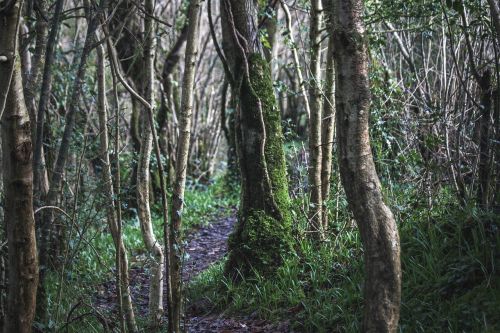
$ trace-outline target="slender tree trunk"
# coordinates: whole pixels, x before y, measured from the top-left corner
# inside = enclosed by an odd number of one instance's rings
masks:
[[[308,119],[311,115],[311,110],[309,98],[306,88],[306,82],[304,81],[300,63],[299,56],[297,49],[297,46],[294,40],[292,28],[292,19],[289,8],[284,0],[280,0],[284,13],[291,45],[292,45],[292,53],[293,57],[294,65],[298,79],[298,85],[304,100],[304,104]],[[297,128],[300,126],[299,121],[296,121]],[[291,78],[290,79],[291,81],[295,81]],[[300,120],[300,115],[298,117]]]
[[[49,189],[47,170],[45,164],[43,150],[43,141],[44,117],[48,107],[51,90],[52,80],[53,66],[55,55],[55,47],[57,43],[57,39],[64,2],[64,0],[57,0],[48,39],[46,43],[45,57],[42,81],[36,119],[35,143],[34,152],[34,174],[35,200],[38,201],[46,195]],[[40,206],[40,201],[36,203]]]
[[[480,126],[478,170],[478,185],[476,195],[478,204],[483,208],[488,208],[489,204],[489,195],[491,176],[491,149],[490,149],[492,113],[492,100],[493,96],[492,85],[492,77],[490,69],[485,69],[481,74],[476,62],[476,55],[473,49],[471,38],[469,32],[469,24],[465,5],[462,0],[460,3],[462,7],[460,13],[466,48],[468,55],[468,59],[472,75],[476,81],[480,89]],[[495,6],[491,6],[493,15]]]
[[[129,132],[133,153],[139,156],[140,152],[141,142],[141,116],[141,105],[136,99],[132,98],[131,105],[130,121]],[[129,179],[129,188],[134,189],[137,187],[138,165],[138,161],[134,158],[131,162],[130,168],[132,169],[131,175]],[[137,208],[137,198],[135,193],[128,193],[126,198],[127,204],[130,208]]]
[[[63,8],[64,0],[57,0],[48,39],[46,45],[44,66],[36,119],[35,143],[34,148],[33,166],[34,170],[34,195],[35,207],[41,207],[49,191],[49,181],[45,162],[43,144],[44,134],[45,116],[48,107],[51,90],[54,58],[55,58],[55,47],[57,43],[57,37],[60,25],[60,21]],[[49,212],[45,212],[37,216],[39,246],[40,250],[40,273],[37,300],[37,321],[41,322],[45,322],[47,303],[47,298],[44,285],[46,271],[48,268],[48,245],[46,242],[50,234],[51,225],[43,222]]]
[[[98,12],[92,13],[88,23],[84,46],[79,60],[79,64],[73,84],[67,112],[65,118],[65,124],[63,134],[50,180],[50,187],[44,202],[46,206],[56,206],[58,198],[61,192],[63,177],[65,168],[69,153],[71,139],[74,131],[75,118],[78,107],[87,68],[86,63],[94,43],[94,35],[98,25],[99,13],[106,6],[107,0],[101,0]],[[42,298],[37,307],[37,316],[38,320],[44,322],[46,318],[47,305],[45,301],[45,271],[49,269],[49,260],[50,254],[55,252],[59,244],[53,241],[54,214],[52,210],[44,210],[42,220],[40,242],[40,263],[42,267],[40,274],[40,291],[38,297]]]
[[[492,19],[496,30],[498,46],[500,47],[500,5],[497,0],[488,0],[488,1],[490,8]]]
[[[323,9],[321,0],[312,0],[310,12],[311,17],[310,24],[310,80],[309,95],[311,115],[309,125],[309,165],[308,172],[310,201],[309,206],[309,218],[313,235],[318,238],[323,238],[322,221],[322,208],[323,204],[322,195],[321,175],[322,163],[321,129],[322,111],[321,78],[321,38],[320,34],[322,23],[322,13]]]
[[[48,23],[44,17],[47,13],[47,0],[42,0],[37,2],[36,20],[35,27],[36,40],[32,62],[31,69],[27,76],[24,89],[26,103],[30,117],[30,121],[33,125],[32,130],[33,133],[32,142],[35,142],[35,126],[37,117],[36,116],[36,93],[39,87],[41,70],[43,68],[47,42],[47,33]]]
[[[173,189],[170,238],[170,262],[169,273],[171,277],[172,293],[172,317],[169,321],[170,328],[170,332],[180,332],[180,328],[182,309],[182,295],[181,291],[182,283],[181,264],[182,266],[181,231],[182,214],[184,203],[184,196],[191,132],[191,121],[193,105],[193,96],[195,69],[198,50],[198,36],[199,24],[200,0],[192,0],[189,7],[188,18],[189,24],[186,44],[184,73],[182,83],[182,91],[179,135],[176,154],[175,180]]]
[[[174,86],[174,81],[173,76],[175,71],[182,56],[183,47],[187,38],[188,28],[188,21],[186,21],[175,42],[165,59],[162,74],[162,83],[163,87],[162,104],[158,116],[159,138],[161,146],[161,151],[167,160],[166,170],[167,172],[167,184],[173,184],[174,172],[170,172],[174,169],[175,162],[174,151],[173,147],[175,135],[174,134],[172,121],[175,117]]]
[[[236,144],[235,127],[235,118],[237,102],[236,101],[237,96],[234,90],[230,88],[229,80],[225,79],[222,89],[221,108],[221,127],[227,142],[228,147],[227,150],[227,170],[225,176],[225,182],[228,189],[234,189],[235,184],[239,183],[239,175]],[[228,93],[230,93],[229,104],[228,101]]]
[[[332,170],[332,157],[335,122],[335,67],[333,55],[334,41],[332,36],[330,36],[328,45],[326,71],[325,92],[322,125],[322,148],[321,183],[323,207],[322,212],[322,230],[325,232],[328,228],[328,212],[326,206],[330,196],[330,181]]]
[[[264,47],[264,52],[266,60],[270,63],[276,59],[276,46],[278,30],[278,8],[276,5],[277,1],[273,0],[269,0],[266,7],[266,15],[263,19],[263,27],[267,35],[266,38],[268,44],[267,47]],[[271,66],[271,73],[273,72],[273,68]]]
[[[102,180],[105,187],[106,197],[108,201],[106,206],[108,226],[114,242],[116,253],[116,268],[117,272],[116,279],[116,283],[118,294],[118,303],[120,311],[120,318],[121,328],[124,333],[124,329],[123,314],[125,317],[129,333],[138,331],[133,310],[129,282],[127,251],[124,244],[119,223],[121,223],[118,218],[118,207],[121,203],[116,199],[111,170],[111,163],[109,153],[108,121],[109,121],[106,98],[104,49],[102,45],[97,48],[98,54],[98,69],[97,73],[98,89],[98,104],[99,126],[100,133],[99,137],[100,141],[100,157],[103,164],[102,175]]]
[[[334,53],[336,72],[336,98],[338,147],[341,178],[349,204],[359,228],[364,250],[365,279],[364,292],[364,307],[363,332],[396,332],[398,325],[401,290],[400,246],[397,227],[392,213],[384,202],[379,179],[377,175],[370,146],[369,131],[370,95],[368,76],[368,61],[367,48],[364,42],[365,32],[363,21],[363,2],[359,0],[334,0],[334,25],[332,33],[335,42]]]
[[[241,198],[238,224],[230,237],[228,245],[229,253],[225,268],[225,274],[237,280],[241,275],[249,276],[255,273],[271,276],[282,263],[282,258],[291,252],[291,218],[289,214],[289,200],[281,123],[281,115],[276,103],[269,66],[265,59],[257,27],[257,9],[253,0],[221,0],[221,8],[223,28],[223,46],[234,84],[234,90],[239,94],[236,118],[236,138],[241,178]]]
[[[493,95],[492,86],[491,72],[487,69],[480,78],[479,84],[481,89],[481,109],[480,111],[481,115],[480,122],[479,154],[478,177],[479,185],[477,191],[477,200],[481,207],[485,208],[489,208],[491,175],[491,148],[490,141],[492,140],[491,129]]]
[[[119,63],[116,50],[109,37],[109,33],[107,25],[102,25],[107,38],[106,42],[108,47],[108,54],[109,54],[114,75],[132,96],[146,108],[148,120],[150,125],[149,129],[151,130],[152,140],[154,144],[156,158],[161,186],[161,192],[162,210],[164,230],[164,239],[166,248],[169,249],[168,224],[168,215],[167,198],[165,186],[165,179],[163,169],[161,162],[161,154],[160,147],[154,124],[154,105],[149,102],[145,99],[130,86],[124,78],[120,71]],[[169,310],[169,317],[171,317],[170,313],[171,295],[171,285],[170,276],[167,274],[167,306]],[[148,72],[149,82],[153,82],[154,77],[151,73],[154,68],[151,63]],[[118,139],[119,130],[118,129],[118,113],[116,119],[115,135]],[[167,254],[165,257],[165,266],[170,268],[170,258]],[[151,236],[144,239],[151,245],[157,245],[156,240],[151,244]],[[161,246],[157,248],[150,248],[154,251],[153,255],[158,254],[157,250],[161,250]],[[147,10],[153,11],[152,3],[149,3]],[[115,148],[118,152],[118,141],[115,141]],[[120,229],[121,227],[121,215],[118,216]],[[118,100],[117,93],[115,87],[115,99]],[[117,182],[121,181],[117,172]],[[149,210],[149,202],[144,206]],[[161,319],[156,316],[154,325],[157,324],[156,318]],[[119,166],[119,160],[117,160],[117,166]],[[147,228],[146,233],[151,232]],[[151,18],[152,14],[146,16]],[[153,98],[153,93],[149,97]],[[119,208],[117,212],[122,212]],[[143,196],[140,200],[144,200]]]
[[[153,137],[151,119],[147,113],[150,110],[146,110],[143,115],[141,144],[138,164],[137,181],[137,202],[139,218],[143,239],[146,247],[153,259],[151,271],[151,275],[149,297],[149,313],[152,326],[157,327],[163,313],[163,280],[164,258],[163,251],[159,243],[154,234],[150,208],[150,160],[152,151]],[[152,17],[154,14],[154,1],[149,0],[145,2],[145,10],[150,14],[145,16],[144,57],[144,62],[146,75],[144,83],[146,99],[152,107],[155,103],[155,74],[154,63],[156,43],[155,42],[155,24]]]
[[[7,311],[3,331],[7,333],[16,332],[20,333],[31,332],[33,318],[35,313],[36,295],[38,280],[38,267],[33,206],[33,179],[31,130],[29,117],[24,98],[17,41],[22,1],[13,1],[0,12],[0,71],[0,92],[6,95],[5,111],[0,118],[1,124],[3,163],[2,167],[4,188],[5,192],[4,219],[6,227],[8,244],[8,288]],[[12,81],[8,80],[12,72]]]

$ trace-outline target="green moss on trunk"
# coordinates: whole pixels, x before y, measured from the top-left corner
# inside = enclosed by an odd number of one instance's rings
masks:
[[[289,211],[290,203],[283,145],[283,137],[281,125],[281,116],[276,102],[268,62],[259,54],[251,54],[248,58],[250,80],[243,78],[240,91],[240,103],[237,118],[237,141],[242,182],[240,211],[238,224],[229,241],[229,255],[225,270],[228,275],[237,277],[239,273],[245,277],[258,273],[267,276],[272,275],[282,263],[282,258],[292,252],[291,219]]]

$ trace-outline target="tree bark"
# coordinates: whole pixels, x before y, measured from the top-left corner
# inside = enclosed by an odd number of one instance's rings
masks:
[[[184,206],[184,197],[186,177],[190,143],[191,131],[191,121],[193,105],[193,96],[195,69],[198,50],[198,38],[199,24],[200,0],[192,0],[189,7],[188,18],[189,24],[186,43],[184,75],[183,73],[179,136],[177,143],[175,174],[176,175],[173,189],[170,231],[170,262],[169,273],[171,277],[172,295],[172,318],[169,319],[170,332],[180,332],[181,317],[182,311],[182,299],[181,286],[182,282],[181,267],[182,263],[181,234],[182,213]]]
[[[478,185],[476,194],[477,202],[481,208],[489,208],[489,201],[491,165],[491,153],[490,140],[491,142],[492,102],[493,95],[492,86],[492,75],[490,69],[487,68],[481,71],[475,59],[476,54],[473,49],[472,42],[469,32],[469,24],[465,5],[462,0],[460,13],[466,48],[468,55],[468,60],[471,70],[472,75],[476,81],[480,91],[480,104],[479,109],[480,113],[479,128],[480,133],[479,137],[478,180]],[[494,6],[490,8],[494,10]]]
[[[225,274],[237,280],[241,275],[249,276],[255,273],[266,275],[274,274],[276,270],[282,263],[282,258],[291,252],[291,218],[289,214],[289,200],[281,123],[281,115],[276,103],[269,66],[265,59],[257,28],[257,9],[253,0],[238,1],[234,0],[221,1],[221,8],[223,28],[223,47],[230,69],[234,90],[239,95],[236,119],[236,138],[241,178],[241,198],[238,224],[230,237],[228,245],[229,253],[225,268]]]
[[[398,325],[401,290],[400,247],[397,226],[392,213],[384,202],[379,179],[377,175],[370,146],[369,131],[370,93],[368,77],[368,59],[363,20],[363,2],[359,0],[334,0],[334,24],[332,34],[335,42],[334,53],[336,72],[336,84],[337,132],[340,169],[341,177],[349,205],[359,228],[364,250],[365,275],[363,332],[396,332]]]
[[[277,47],[276,47],[278,31],[278,8],[276,0],[269,0],[265,8],[266,12],[264,15],[263,20],[262,27],[266,34],[267,34],[266,38],[268,43],[267,47],[264,47],[264,54],[267,61],[271,64],[273,60],[277,59]],[[274,71],[271,65],[271,73]]]
[[[128,330],[130,332],[137,332],[137,328],[132,303],[129,282],[127,251],[123,241],[117,211],[117,206],[121,204],[115,197],[114,182],[112,177],[110,156],[109,155],[108,114],[106,98],[105,59],[103,47],[101,44],[97,49],[98,57],[98,68],[97,72],[98,92],[98,103],[100,155],[101,161],[103,165],[102,172],[102,181],[106,192],[107,206],[106,204],[108,226],[114,242],[116,253],[116,268],[117,272],[116,279],[116,286],[118,293],[118,300],[120,312],[120,323],[125,315]]]
[[[157,327],[163,313],[163,280],[164,258],[163,251],[159,243],[154,234],[150,208],[150,160],[152,151],[153,137],[151,119],[147,113],[153,110],[145,110],[143,116],[141,144],[138,164],[137,181],[137,203],[139,219],[143,238],[146,248],[153,259],[151,271],[151,275],[149,295],[149,313],[152,327]],[[144,83],[145,89],[145,98],[152,107],[155,103],[155,74],[154,63],[156,43],[155,38],[156,25],[150,15],[154,15],[154,2],[151,0],[145,2],[145,10],[150,14],[145,16],[144,20],[144,61],[146,77]]]
[[[310,62],[309,66],[310,74],[309,98],[310,102],[309,141],[309,165],[308,169],[309,191],[310,200],[309,205],[309,217],[311,230],[315,238],[323,238],[322,217],[322,208],[323,204],[321,179],[322,163],[321,129],[322,115],[321,76],[321,38],[320,34],[322,23],[322,13],[323,9],[321,0],[311,0],[310,18]]]
[[[229,81],[225,79],[222,89],[221,108],[221,127],[227,142],[227,167],[225,177],[225,186],[229,189],[234,189],[234,186],[240,181],[237,156],[235,128],[236,99],[235,92],[230,87]],[[229,104],[228,101],[228,93],[230,93]]]
[[[299,56],[296,43],[294,40],[292,26],[292,19],[290,11],[288,6],[284,0],[280,0],[283,10],[285,14],[285,18],[287,26],[288,33],[290,41],[295,70],[297,75],[299,88],[304,100],[304,106],[306,110],[307,117],[310,118],[311,114],[309,97],[306,88],[306,84],[304,80],[300,64]],[[296,92],[296,81],[290,76],[290,81],[292,81],[293,89]],[[295,107],[289,107],[294,109],[298,116],[297,118],[300,119],[300,116]],[[300,122],[298,119],[296,122],[297,128],[299,128]]]
[[[32,147],[30,121],[24,98],[19,57],[17,49],[17,43],[19,23],[22,1],[14,1],[0,12],[0,55],[2,59],[0,63],[0,91],[7,96],[5,112],[1,118],[3,163],[2,167],[5,197],[4,217],[7,231],[8,249],[8,279],[9,283],[7,305],[7,312],[3,329],[4,333],[17,332],[22,333],[31,331],[35,310],[38,279],[38,267],[33,206],[33,186]],[[5,78],[9,78],[13,69],[11,82]]]
[[[65,125],[53,171],[50,180],[50,188],[43,203],[48,206],[56,206],[61,190],[64,172],[69,153],[71,139],[74,131],[75,117],[78,109],[81,92],[87,69],[87,60],[94,45],[94,35],[98,25],[100,12],[106,6],[107,0],[101,0],[98,11],[89,18],[84,46],[80,57],[77,72],[73,84],[67,112],[65,118]],[[37,306],[37,317],[39,321],[44,322],[46,318],[47,305],[45,301],[46,298],[44,285],[45,279],[45,271],[49,269],[49,261],[50,255],[56,253],[59,242],[53,242],[54,212],[51,210],[44,210],[42,220],[40,242],[40,263],[41,269],[40,273],[39,302],[39,306]]]
[[[27,74],[24,89],[26,103],[30,117],[30,121],[33,125],[32,132],[32,142],[35,142],[35,129],[34,124],[36,124],[36,94],[40,81],[40,74],[44,64],[47,41],[47,34],[48,22],[46,22],[44,15],[46,15],[47,7],[47,0],[42,0],[37,2],[36,18],[35,29],[36,39],[31,68]],[[29,45],[26,45],[27,50]]]
[[[35,143],[34,152],[34,172],[35,200],[38,201],[46,195],[49,189],[49,184],[46,166],[44,162],[43,145],[44,136],[43,131],[45,123],[44,117],[48,107],[52,83],[53,65],[55,57],[55,47],[57,43],[57,39],[64,2],[64,0],[57,0],[48,39],[46,43],[45,57],[42,81],[36,119]]]
[[[326,205],[330,197],[330,191],[331,185],[330,183],[332,171],[332,162],[333,143],[335,128],[335,66],[333,56],[334,41],[332,36],[330,36],[328,45],[326,71],[325,90],[322,125],[322,140],[321,138],[322,150],[321,177],[321,186],[323,206],[322,213],[322,229],[325,233],[328,229],[328,212]]]

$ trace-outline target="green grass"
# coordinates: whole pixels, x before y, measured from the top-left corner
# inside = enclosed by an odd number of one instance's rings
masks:
[[[83,237],[79,236],[69,242],[71,262],[65,267],[61,294],[59,298],[61,276],[60,272],[47,274],[47,287],[49,310],[49,322],[48,327],[43,327],[44,331],[49,332],[60,330],[65,324],[69,313],[73,307],[72,318],[82,317],[78,320],[68,325],[69,332],[103,332],[103,327],[91,305],[100,285],[107,281],[114,280],[114,269],[115,251],[111,236],[107,229],[104,213],[104,209],[92,206],[81,210],[89,212],[89,216],[79,215],[78,222],[80,232],[85,230]],[[234,191],[229,192],[225,189],[223,179],[219,178],[209,185],[188,185],[185,194],[185,212],[183,216],[183,226],[184,230],[207,224],[226,216],[232,215],[237,204],[238,198]],[[145,253],[139,222],[136,216],[123,221],[123,239],[129,253],[129,263],[130,267],[143,264],[136,261],[136,257]],[[152,209],[155,236],[161,241],[163,237],[163,220],[158,213],[160,206]],[[138,324],[145,323],[145,318],[141,318],[136,312]],[[86,220],[92,221],[86,226]],[[110,314],[104,314],[108,319]],[[101,210],[101,214],[94,213]]]
[[[393,185],[386,195],[398,222],[401,237],[403,280],[400,332],[500,332],[500,321],[498,313],[500,306],[500,277],[498,269],[500,262],[499,216],[472,207],[460,208],[452,193],[445,189],[433,196],[432,209],[428,209],[426,199],[411,186]],[[298,208],[292,212],[294,222],[295,254],[288,257],[273,279],[258,277],[235,284],[222,276],[223,261],[214,265],[195,279],[189,286],[188,302],[200,304],[208,311],[220,312],[226,315],[252,315],[273,321],[289,320],[296,330],[311,332],[357,332],[361,331],[363,274],[362,249],[358,232],[352,222],[343,193],[333,193],[329,207],[333,218],[338,215],[338,220],[333,222],[332,229],[337,234],[318,247],[307,240],[306,224],[303,211]],[[60,275],[50,275],[48,279],[50,315],[50,331],[63,328],[70,309],[79,303],[72,317],[84,315],[93,311],[90,305],[100,283],[113,279],[114,248],[102,215],[89,214],[89,216],[79,216],[79,222],[93,221],[70,264],[66,268],[63,278],[64,286],[60,302],[57,306]],[[233,213],[238,197],[220,180],[208,186],[190,185],[186,193],[186,207],[183,224],[187,230]],[[135,256],[144,253],[140,229],[137,219],[124,220],[124,240],[130,252]],[[69,325],[69,332],[100,332],[104,329],[93,313]],[[155,215],[155,231],[161,240],[162,219]],[[292,205],[300,207],[307,203],[303,197],[297,197]],[[144,323],[144,318],[138,317],[139,323]],[[77,243],[69,243],[76,250]],[[139,264],[131,260],[131,265]]]
[[[417,192],[410,188],[396,188],[388,196],[398,221],[401,237],[403,278],[400,332],[500,332],[500,278],[498,268],[500,264],[498,217],[472,208],[463,209],[456,204],[453,195],[444,190],[437,194],[431,212]],[[295,329],[310,332],[359,332],[362,313],[362,289],[363,281],[362,248],[357,230],[350,225],[348,214],[344,214],[334,225],[334,230],[343,230],[338,237],[318,248],[312,245],[303,235],[304,221],[298,220],[296,246],[299,254],[286,259],[284,264],[273,279],[267,280],[259,277],[236,284],[229,281],[222,275],[222,263],[215,265],[195,279],[190,286],[189,295],[191,302],[203,301],[208,311],[224,312],[230,315],[242,315],[255,314],[261,318],[273,321],[290,320]]]

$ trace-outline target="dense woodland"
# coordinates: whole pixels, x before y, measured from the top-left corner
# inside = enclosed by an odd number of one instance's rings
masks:
[[[0,218],[0,326],[3,333],[57,332],[500,332],[500,2],[489,0],[0,0],[0,119],[1,123]]]

